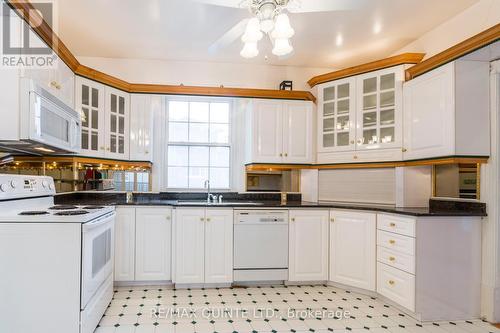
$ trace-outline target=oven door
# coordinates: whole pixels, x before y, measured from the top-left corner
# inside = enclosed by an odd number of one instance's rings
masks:
[[[82,277],[81,300],[81,309],[83,310],[102,284],[111,276],[113,271],[114,239],[114,232],[115,212],[113,212],[90,222],[83,224],[82,229]]]
[[[30,90],[29,95],[29,139],[53,147],[69,152],[77,152],[80,148],[80,122],[79,115],[72,109],[43,89],[39,89],[39,91]]]

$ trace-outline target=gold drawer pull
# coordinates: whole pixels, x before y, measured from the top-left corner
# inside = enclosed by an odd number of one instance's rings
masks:
[[[204,221],[204,218],[202,217],[200,217],[200,221]]]
[[[392,256],[390,257],[389,258],[390,261],[395,261],[396,259],[396,258]]]
[[[295,218],[291,218],[291,222],[295,222]]]
[[[395,281],[394,280],[390,280],[387,282],[391,285],[394,285],[395,283]]]
[[[331,222],[333,223],[335,220],[334,218],[331,218],[330,221]]]
[[[392,222],[391,224],[390,222],[390,227],[396,227],[396,224]]]
[[[393,245],[397,242],[394,240],[389,240],[389,242],[392,246]]]
[[[206,221],[209,222],[212,220],[210,218],[206,218]]]

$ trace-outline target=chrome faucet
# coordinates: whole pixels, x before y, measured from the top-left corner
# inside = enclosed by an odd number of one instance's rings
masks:
[[[213,196],[210,192],[211,192],[210,185],[210,180],[206,180],[204,184],[204,187],[207,188],[207,202],[209,205]]]

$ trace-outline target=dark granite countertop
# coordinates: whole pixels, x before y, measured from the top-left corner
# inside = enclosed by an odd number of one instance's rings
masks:
[[[370,211],[390,213],[413,216],[441,216],[445,217],[460,216],[486,216],[485,204],[479,203],[468,203],[443,200],[431,200],[430,207],[424,208],[413,207],[403,208],[391,206],[368,204],[334,203],[320,203],[300,201],[300,195],[289,194],[289,199],[296,199],[288,201],[286,205],[282,205],[275,194],[256,194],[254,198],[249,194],[236,195],[232,194],[224,194],[225,201],[224,205],[202,203],[202,199],[197,194],[179,195],[160,193],[135,193],[132,202],[126,202],[126,193],[118,193],[76,192],[56,196],[55,203],[62,204],[96,205],[135,206],[161,206],[184,207],[226,207],[244,209],[280,208],[284,209],[291,208],[320,208],[328,209],[332,208]],[[249,202],[255,203],[251,205],[245,205]],[[200,201],[195,203],[185,201]]]

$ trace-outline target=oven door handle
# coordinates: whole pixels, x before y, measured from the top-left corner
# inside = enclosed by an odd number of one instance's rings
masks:
[[[97,228],[109,222],[116,214],[115,212],[111,212],[99,218],[88,223],[83,224],[83,231],[86,232]]]

